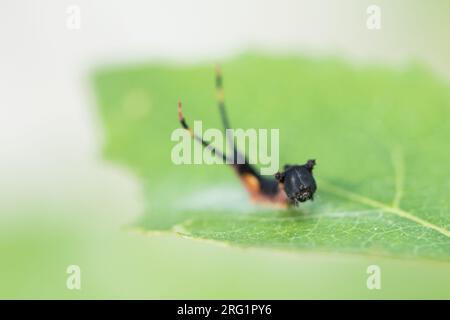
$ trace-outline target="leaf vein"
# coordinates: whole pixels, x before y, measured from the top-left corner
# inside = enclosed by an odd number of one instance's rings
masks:
[[[356,202],[369,206],[377,208],[382,210],[396,215],[414,222],[424,227],[432,229],[450,238],[450,231],[442,227],[436,225],[430,222],[416,216],[411,213],[404,210],[398,207],[395,207],[359,194],[351,192],[336,186],[328,182],[321,179],[320,183],[323,189],[329,192]]]

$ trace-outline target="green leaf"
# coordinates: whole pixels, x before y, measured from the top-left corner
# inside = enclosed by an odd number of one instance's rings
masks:
[[[301,57],[271,57],[246,55],[223,63],[225,97],[232,125],[236,128],[280,128],[280,163],[301,163],[310,158],[318,159],[315,173],[318,183],[317,200],[301,205],[299,209],[275,210],[252,204],[231,169],[224,165],[174,165],[171,161],[171,150],[175,143],[170,140],[171,132],[178,127],[176,104],[179,99],[183,100],[187,121],[202,120],[204,128],[221,128],[215,100],[213,65],[141,65],[99,70],[94,77],[105,134],[104,155],[128,168],[142,181],[148,208],[135,227],[144,231],[175,232],[188,237],[226,242],[231,244],[297,250],[347,252],[374,255],[388,255],[450,260],[450,178],[450,156],[449,145],[450,91],[448,86],[424,68],[414,65],[395,69],[382,66],[355,67],[334,59],[315,60]]]

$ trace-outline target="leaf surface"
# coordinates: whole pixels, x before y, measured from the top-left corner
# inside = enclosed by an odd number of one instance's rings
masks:
[[[280,128],[280,166],[286,163],[303,163],[309,158],[317,159],[315,175],[319,185],[315,201],[304,204],[297,210],[275,210],[253,205],[231,169],[224,165],[174,165],[171,160],[171,150],[176,143],[170,140],[171,132],[178,127],[176,104],[179,98],[183,101],[187,120],[192,124],[194,120],[203,120],[203,128],[221,128],[215,97],[213,65],[141,65],[99,70],[95,76],[95,84],[105,135],[104,155],[132,170],[144,186],[147,210],[135,227],[150,231],[173,231],[189,237],[220,241],[238,245],[298,250],[348,252],[352,253],[430,258],[444,260],[450,260],[450,156],[449,145],[450,91],[447,85],[424,68],[414,65],[396,69],[379,66],[354,67],[334,59],[315,60],[299,57],[282,57],[276,58],[254,55],[245,55],[223,63],[225,95],[230,120],[234,128]]]

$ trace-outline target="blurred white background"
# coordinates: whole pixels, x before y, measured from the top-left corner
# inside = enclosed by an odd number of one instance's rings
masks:
[[[193,62],[209,59],[218,59],[244,51],[295,52],[308,55],[339,56],[353,63],[386,63],[398,66],[412,61],[423,62],[448,80],[450,73],[450,45],[448,39],[442,39],[442,34],[450,34],[449,6],[443,1],[422,2],[416,1],[317,0],[243,0],[171,0],[167,1],[141,0],[120,1],[104,0],[63,1],[59,0],[2,0],[0,6],[0,198],[1,215],[10,218],[22,211],[32,213],[28,208],[39,206],[44,210],[63,205],[60,199],[74,199],[81,208],[94,209],[97,203],[109,202],[114,212],[121,216],[121,221],[128,221],[130,217],[123,217],[124,212],[139,212],[139,186],[128,174],[101,161],[100,154],[102,139],[100,123],[96,114],[94,97],[89,84],[89,74],[96,66],[114,63],[161,60]],[[366,9],[372,3],[381,7],[381,30],[369,30],[366,26]],[[66,11],[70,5],[80,6],[80,30],[70,30],[66,25],[69,15]]]

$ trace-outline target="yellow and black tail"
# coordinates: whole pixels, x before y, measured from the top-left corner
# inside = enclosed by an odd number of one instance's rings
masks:
[[[278,193],[278,182],[274,179],[269,179],[260,175],[254,167],[250,164],[248,160],[237,148],[234,138],[232,134],[226,137],[227,142],[233,150],[233,158],[229,159],[226,154],[215,149],[211,144],[195,134],[189,127],[183,115],[181,102],[178,103],[178,112],[179,120],[183,128],[189,131],[192,137],[206,148],[213,150],[217,156],[222,158],[224,162],[230,164],[235,170],[240,178],[248,181],[249,179],[252,181],[251,185],[256,189],[255,192],[259,192],[271,196]],[[216,64],[216,75],[215,79],[216,85],[217,102],[224,131],[230,129],[230,125],[225,105],[224,99],[223,80],[220,66]]]
[[[230,125],[227,113],[225,107],[224,98],[223,81],[221,69],[220,65],[216,65],[216,93],[218,106],[221,117],[222,122],[224,129],[225,130],[230,128]]]
[[[182,111],[182,104],[180,100],[178,103],[178,115],[179,121],[183,128],[187,130],[190,134],[192,138],[200,143],[206,148],[211,151],[214,150],[215,155],[223,159],[224,162],[227,163],[228,159],[226,155],[215,148],[210,143],[206,141],[201,137],[195,134],[191,128],[188,125]]]

